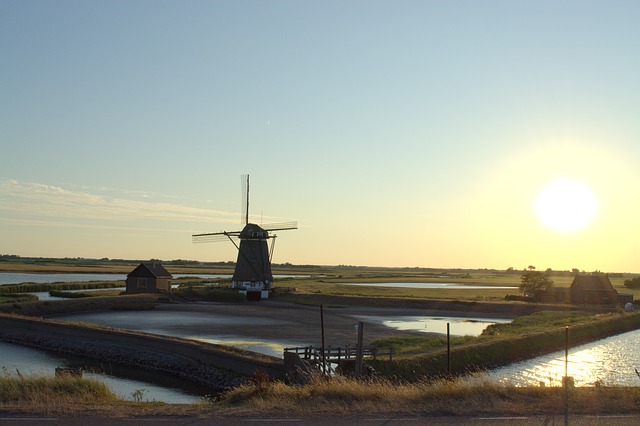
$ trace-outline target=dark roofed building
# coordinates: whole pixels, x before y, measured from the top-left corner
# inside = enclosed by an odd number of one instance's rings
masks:
[[[612,285],[607,275],[603,274],[582,274],[575,277],[570,287],[570,295],[572,304],[577,305],[615,305],[619,304],[619,298],[618,293]]]
[[[145,293],[170,292],[172,276],[159,262],[143,262],[127,275],[126,282],[126,293]]]

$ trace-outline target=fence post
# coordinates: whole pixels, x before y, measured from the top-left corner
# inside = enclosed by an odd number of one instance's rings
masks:
[[[356,356],[355,375],[356,378],[360,378],[362,376],[363,358],[363,333],[364,323],[359,321],[357,329],[358,333],[357,346]]]

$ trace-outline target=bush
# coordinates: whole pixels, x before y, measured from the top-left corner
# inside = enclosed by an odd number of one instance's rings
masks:
[[[640,288],[640,277],[636,277],[634,278],[625,280],[624,282],[624,286],[628,288],[635,289],[636,289]]]

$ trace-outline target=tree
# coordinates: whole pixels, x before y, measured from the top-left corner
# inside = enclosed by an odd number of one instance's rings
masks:
[[[548,275],[539,271],[530,271],[521,276],[521,284],[519,288],[521,292],[528,292],[538,290],[546,290],[553,286],[553,282]]]

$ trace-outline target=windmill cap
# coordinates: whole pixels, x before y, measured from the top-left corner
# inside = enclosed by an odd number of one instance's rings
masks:
[[[268,232],[261,227],[255,224],[249,223],[243,228],[239,236],[241,239],[245,238],[268,238]]]

